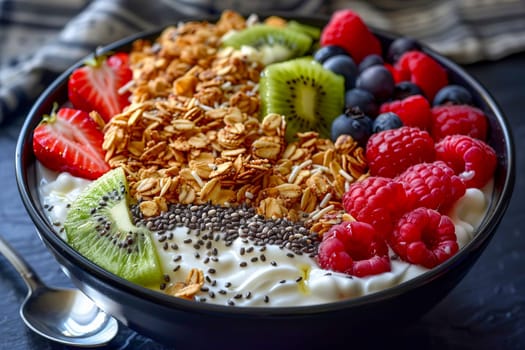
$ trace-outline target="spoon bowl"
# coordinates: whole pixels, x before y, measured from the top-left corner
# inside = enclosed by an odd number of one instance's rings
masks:
[[[94,347],[106,345],[114,338],[118,331],[118,324],[116,320],[105,313],[92,301],[77,289],[63,289],[51,288],[45,285],[27,263],[11,248],[7,242],[0,236],[0,251],[22,276],[28,287],[28,293],[20,309],[20,314],[27,327],[36,333],[50,340],[67,345],[81,347]]]

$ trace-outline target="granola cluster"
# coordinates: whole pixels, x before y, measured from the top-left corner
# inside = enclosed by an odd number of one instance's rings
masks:
[[[321,234],[343,218],[341,198],[349,184],[367,175],[367,166],[363,151],[351,137],[342,137],[335,142],[320,138],[316,132],[300,133],[294,143],[285,142],[285,116],[273,114],[261,117],[259,113],[258,82],[263,66],[246,52],[221,47],[221,37],[231,30],[242,29],[248,25],[247,21],[235,12],[225,11],[217,23],[189,22],[165,29],[156,41],[136,40],[130,55],[134,80],[127,87],[132,93],[132,103],[105,126],[104,148],[107,160],[111,167],[123,167],[128,177],[131,195],[139,201],[140,209],[145,216],[155,216],[167,210],[168,203],[200,204],[209,202],[222,205],[250,204],[256,208],[258,213],[269,218],[284,217],[294,221],[303,220],[310,229]]]

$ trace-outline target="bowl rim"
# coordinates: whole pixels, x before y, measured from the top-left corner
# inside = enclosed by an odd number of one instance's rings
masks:
[[[433,269],[402,283],[382,290],[357,297],[326,303],[302,306],[273,306],[269,307],[251,306],[233,307],[219,304],[203,303],[173,297],[128,281],[98,266],[83,256],[67,244],[54,230],[34,201],[38,201],[38,194],[34,198],[30,193],[27,171],[34,171],[34,166],[28,169],[27,164],[37,164],[29,144],[32,144],[32,131],[40,119],[39,109],[46,104],[53,93],[62,89],[72,71],[83,64],[85,60],[97,54],[110,52],[127,47],[135,40],[143,38],[155,38],[168,26],[162,26],[158,28],[133,34],[102,47],[78,61],[61,74],[42,92],[29,111],[20,131],[15,152],[15,177],[23,204],[45,244],[50,246],[87,273],[116,289],[162,306],[192,313],[212,314],[216,313],[257,317],[282,317],[321,314],[348,309],[394,298],[428,284],[446,274],[448,270],[468,259],[469,256],[478,256],[480,250],[492,237],[511,199],[515,175],[515,147],[509,123],[498,104],[484,86],[457,64],[424,45],[422,50],[446,67],[447,71],[452,71],[475,91],[486,105],[501,128],[505,144],[506,161],[503,167],[505,171],[501,193],[496,201],[492,198],[487,211],[491,210],[492,215],[485,215],[473,239],[451,258]],[[300,20],[305,22],[326,23],[329,18],[323,15],[306,16],[283,14],[285,18]],[[398,36],[370,27],[377,36],[392,40]],[[180,21],[197,20],[216,20],[218,16],[204,16],[197,18],[181,18]],[[498,159],[500,165],[503,160]],[[271,15],[280,15],[278,12]]]

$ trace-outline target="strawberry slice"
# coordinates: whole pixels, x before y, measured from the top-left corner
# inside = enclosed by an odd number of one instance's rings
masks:
[[[115,114],[120,113],[129,103],[129,92],[122,93],[118,91],[132,79],[132,72],[129,66],[129,57],[127,53],[120,52],[107,57],[101,56],[89,61],[83,66],[74,70],[69,79],[68,84],[68,90],[69,98],[75,108],[88,112],[97,111],[107,123]]]
[[[104,136],[96,123],[85,111],[69,108],[62,108],[57,112],[53,111],[50,115],[45,115],[42,121],[35,129],[33,135],[33,148],[36,158],[46,167],[52,170],[68,172],[75,176],[90,179],[96,179],[109,170],[109,166],[105,161],[102,146]]]

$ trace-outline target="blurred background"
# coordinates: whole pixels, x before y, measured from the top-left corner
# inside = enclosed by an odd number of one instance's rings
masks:
[[[525,49],[525,2],[521,0],[378,0],[365,1],[329,0],[253,0],[249,1],[229,0],[218,1],[208,0],[156,0],[150,1],[130,0],[0,0],[0,122],[15,119],[56,75],[63,71],[70,65],[100,46],[134,33],[174,23],[181,17],[218,14],[225,9],[234,9],[244,14],[276,12],[300,15],[328,15],[339,8],[351,8],[358,12],[368,25],[400,35],[416,38],[437,51],[462,64],[498,59]]]

